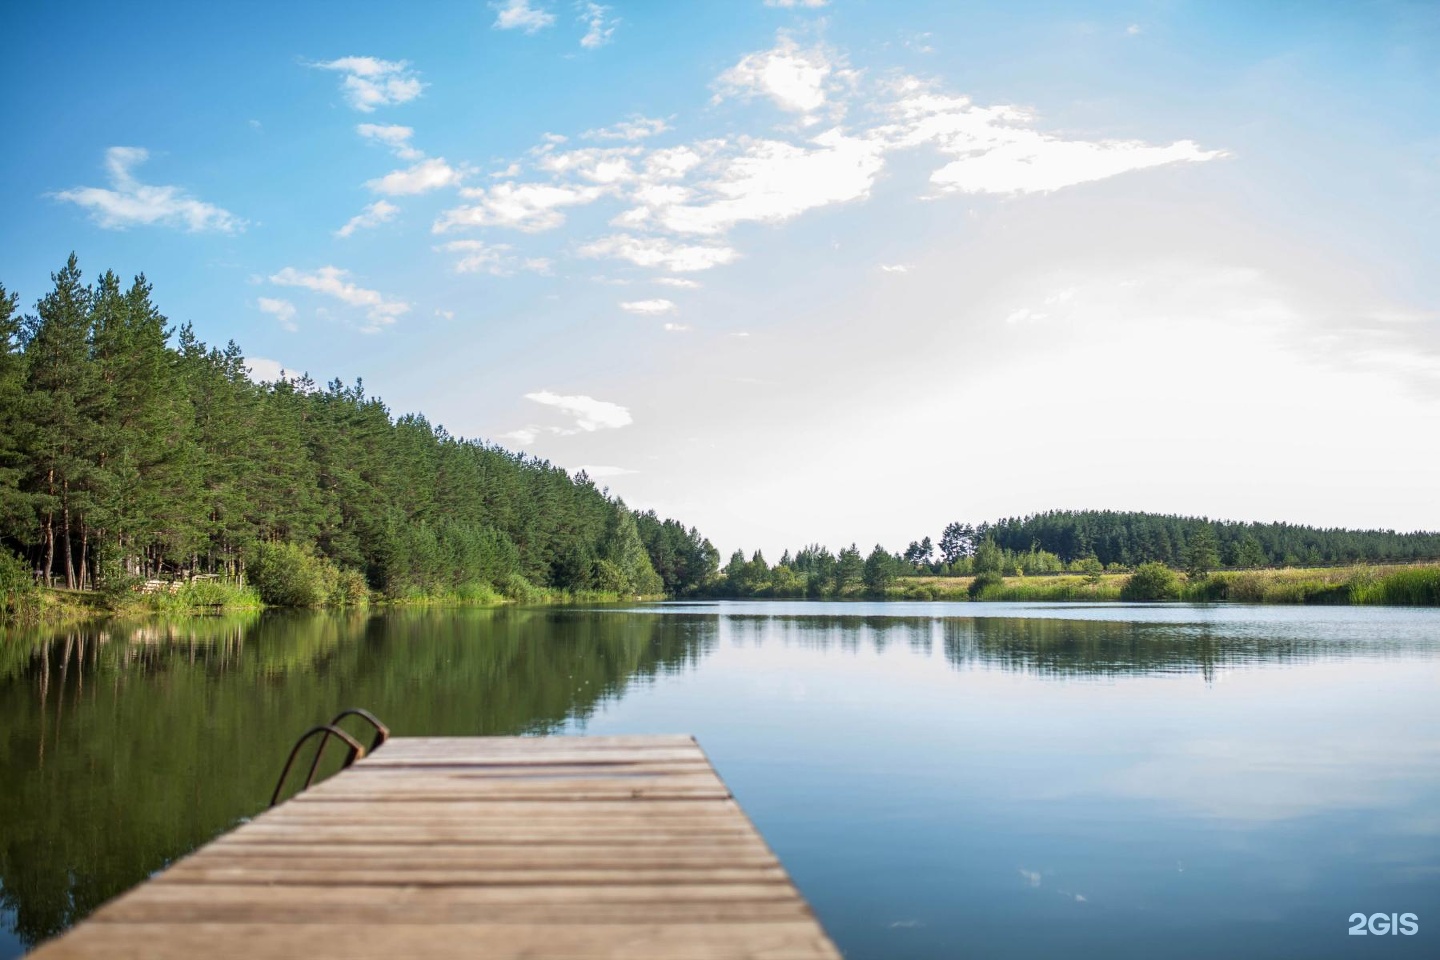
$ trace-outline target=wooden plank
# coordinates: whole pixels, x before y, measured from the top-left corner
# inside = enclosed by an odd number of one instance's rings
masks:
[[[512,957],[757,958],[806,960],[839,957],[774,855],[732,797],[693,737],[395,739],[335,777],[242,825],[102,908],[66,935],[37,949],[36,957],[304,956],[311,957]]]
[[[348,861],[295,863],[282,860],[217,862],[215,857],[176,866],[155,879],[153,883],[222,884],[252,884],[303,886],[342,884],[366,886],[418,885],[423,886],[497,886],[584,885],[729,884],[788,883],[788,877],[778,864],[758,866],[641,866],[626,862],[601,866],[499,867],[486,865],[438,866],[423,863],[398,865],[392,862],[358,863]]]
[[[472,845],[394,844],[233,843],[228,841],[206,847],[206,863],[293,862],[298,866],[319,865],[406,868],[418,863],[434,866],[469,865],[481,862],[488,867],[510,869],[569,867],[583,868],[621,866],[649,867],[772,866],[779,862],[761,842],[742,845],[578,844],[493,843],[478,850]],[[188,857],[170,869],[191,862]]]
[[[452,960],[457,957],[485,957],[500,960],[536,957],[534,944],[548,944],[549,955],[584,960],[836,960],[840,957],[811,920],[785,920],[759,923],[647,923],[627,924],[607,923],[534,926],[520,923],[424,925],[408,924],[350,926],[324,923],[290,924],[87,924],[45,949],[46,960],[73,960],[101,956],[114,960],[185,960],[196,957],[245,958],[249,960],[275,960],[279,958],[341,956],[358,960],[404,957],[414,960]]]
[[[751,840],[748,832],[732,825],[723,831],[711,830],[698,837],[688,829],[609,828],[605,829],[555,828],[524,824],[496,828],[456,821],[437,821],[429,823],[347,825],[343,824],[309,825],[255,825],[246,831],[248,841],[292,842],[363,843],[382,841],[416,844],[554,843],[561,844],[635,844],[666,845],[674,843],[700,847]]]

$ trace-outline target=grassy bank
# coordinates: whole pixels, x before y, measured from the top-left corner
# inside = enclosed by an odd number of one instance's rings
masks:
[[[1440,606],[1440,563],[1403,566],[1357,566],[1342,568],[1290,568],[1215,572],[1204,578],[1176,577],[1173,592],[1159,598],[1193,602],[1231,602],[1273,604],[1311,604]],[[967,600],[1024,602],[1119,601],[1130,574],[1105,574],[1096,578],[1073,575],[1009,577],[980,589],[977,596],[970,595],[974,577],[918,577],[899,580],[883,594],[886,600]]]
[[[162,614],[175,615],[213,614],[278,607],[302,609],[461,607],[496,606],[508,604],[539,605],[603,604],[665,599],[661,596],[624,595],[609,591],[572,591],[535,587],[525,582],[504,584],[504,592],[486,584],[429,592],[415,591],[391,598],[377,592],[331,594],[321,602],[298,604],[267,604],[255,588],[205,580],[176,584],[173,590],[117,593],[37,588],[7,596],[1,623],[30,624],[60,624],[115,617],[130,618]]]

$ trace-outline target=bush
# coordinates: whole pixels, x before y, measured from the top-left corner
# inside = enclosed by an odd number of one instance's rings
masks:
[[[990,570],[977,574],[966,589],[970,600],[978,600],[987,588],[1003,586],[1004,578],[999,572]]]
[[[14,614],[27,607],[35,600],[36,589],[31,574],[22,560],[16,557],[7,550],[0,548],[0,614]]]
[[[503,596],[518,603],[536,603],[543,602],[549,596],[544,590],[534,587],[522,574],[514,573],[506,577],[503,582],[498,585]]]
[[[322,605],[328,598],[332,584],[328,582],[320,561],[301,547],[288,543],[258,543],[251,549],[247,564],[248,578],[265,604],[292,607],[309,607]]]
[[[370,600],[370,591],[364,575],[357,571],[341,569],[337,571],[336,581],[330,597],[330,604],[341,606],[366,606]]]
[[[1073,561],[1070,566],[1072,571],[1084,575],[1085,582],[1091,584],[1098,584],[1101,580],[1104,568],[1101,562],[1095,556],[1088,556]]]
[[[1152,562],[1140,565],[1124,584],[1121,591],[1121,599],[1127,601],[1156,601],[1177,599],[1180,593],[1180,585],[1176,574],[1162,563]]]

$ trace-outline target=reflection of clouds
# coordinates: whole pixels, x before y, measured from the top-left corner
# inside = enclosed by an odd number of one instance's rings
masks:
[[[1282,738],[1272,729],[1262,741],[1242,739],[1199,739],[1174,744],[1164,751],[1111,776],[1108,783],[1115,793],[1133,798],[1169,801],[1215,817],[1248,821],[1273,821],[1334,810],[1388,807],[1413,799],[1431,785],[1434,779],[1417,779],[1416,771],[1430,769],[1440,751],[1440,740],[1425,738],[1387,740],[1373,736],[1328,737],[1323,739],[1302,739],[1303,733]],[[1418,825],[1430,832],[1440,829],[1440,822]]]

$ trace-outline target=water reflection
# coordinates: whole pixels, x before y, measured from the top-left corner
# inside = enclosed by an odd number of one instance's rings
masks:
[[[1267,613],[1243,620],[1232,615],[1218,620],[1186,620],[1195,607],[1171,608],[1172,620],[1134,622],[1096,619],[1062,619],[1062,615],[1015,617],[920,616],[860,614],[809,615],[747,610],[724,611],[722,617],[728,639],[757,646],[771,641],[804,649],[883,652],[894,644],[926,657],[938,646],[954,669],[982,667],[1050,676],[1106,677],[1126,674],[1199,673],[1209,679],[1225,668],[1264,663],[1280,665],[1323,659],[1391,657],[1434,652],[1436,618],[1431,611],[1383,611],[1376,615],[1389,624],[1362,623],[1349,620],[1297,622],[1287,617],[1271,622]]]
[[[479,610],[400,613],[386,616],[282,614],[84,627],[0,637],[0,906],[11,913],[14,933],[28,945],[64,929],[99,905],[264,805],[284,751],[299,732],[350,705],[367,705],[405,734],[456,735],[544,733],[623,693],[629,686],[688,669],[704,656],[714,629],[703,620],[681,622],[634,614],[600,618],[546,610]]]
[[[1351,909],[1414,909],[1416,891],[1440,894],[1440,717],[1432,706],[1440,647],[1440,611],[931,604],[725,603],[591,609],[438,610],[346,615],[280,614],[132,623],[0,636],[0,959],[53,934],[264,805],[285,750],[300,731],[351,704],[370,707],[404,736],[565,732],[694,732],[849,957],[1007,956],[1343,955],[1327,930]],[[1413,955],[1417,944],[1395,941],[1387,955]]]

